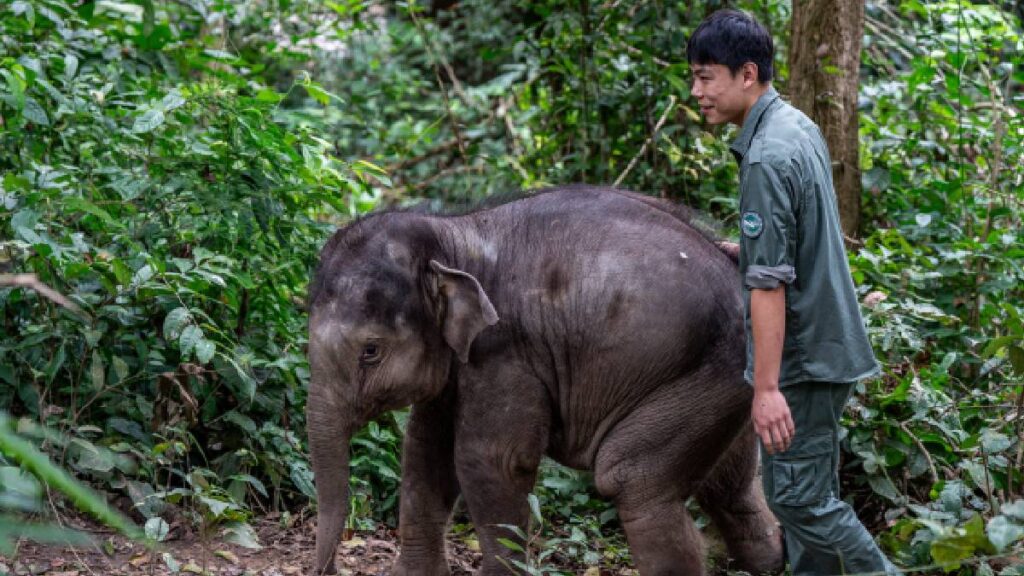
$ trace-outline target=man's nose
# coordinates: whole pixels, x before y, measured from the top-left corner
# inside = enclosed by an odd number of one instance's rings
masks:
[[[694,98],[701,99],[702,93],[698,86],[698,82],[693,82],[691,86],[691,96],[696,97]]]

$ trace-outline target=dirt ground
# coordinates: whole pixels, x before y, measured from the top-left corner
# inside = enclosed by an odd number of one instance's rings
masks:
[[[82,518],[63,518],[64,525],[88,533],[94,542],[93,546],[68,548],[42,545],[27,541],[20,542],[13,557],[0,556],[0,576],[166,576],[174,574],[208,576],[307,576],[313,556],[315,527],[313,518],[294,519],[289,526],[280,517],[271,516],[252,521],[263,549],[253,550],[225,542],[219,538],[204,539],[179,525],[172,524],[168,539],[155,551],[147,550],[143,544],[125,538]],[[380,529],[372,533],[357,533],[339,546],[337,566],[340,574],[350,576],[386,576],[398,552],[397,535],[393,530]],[[470,576],[479,566],[481,556],[472,539],[449,536],[449,562],[453,576]],[[637,574],[633,569],[567,568],[563,570],[589,576],[627,576]]]
[[[252,550],[215,539],[204,540],[195,534],[182,534],[172,528],[170,537],[157,551],[148,551],[145,546],[83,521],[67,521],[68,526],[85,531],[94,539],[94,546],[67,548],[42,545],[26,541],[20,543],[13,558],[0,555],[0,576],[164,576],[172,574],[219,576],[306,576],[314,551],[314,528],[311,520],[296,523],[290,527],[284,526],[280,519],[266,518],[253,522],[263,549]],[[386,575],[398,551],[397,538],[393,531],[381,529],[374,533],[358,533],[339,547],[338,562],[339,573],[352,576]],[[461,542],[451,542],[449,558],[453,575],[469,575],[478,566],[480,555]]]

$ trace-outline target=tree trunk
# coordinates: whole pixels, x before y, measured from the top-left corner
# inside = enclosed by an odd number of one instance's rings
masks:
[[[858,82],[864,15],[864,0],[793,0],[791,37],[789,56],[790,76],[788,84],[792,103],[811,117],[820,127],[830,150],[835,188],[843,233],[850,238],[857,238],[861,219],[861,185],[859,163],[858,118]]]

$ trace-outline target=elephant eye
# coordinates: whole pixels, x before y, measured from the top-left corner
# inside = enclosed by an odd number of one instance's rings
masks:
[[[381,347],[375,343],[368,343],[363,346],[363,348],[359,358],[360,363],[365,364],[373,364],[378,362],[380,358]]]

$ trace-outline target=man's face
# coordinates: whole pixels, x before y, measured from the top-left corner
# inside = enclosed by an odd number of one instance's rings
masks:
[[[750,83],[746,69],[741,69],[734,75],[727,66],[718,64],[704,64],[690,63],[693,76],[691,95],[695,97],[708,124],[716,125],[730,123],[741,125],[749,107],[747,88]]]

